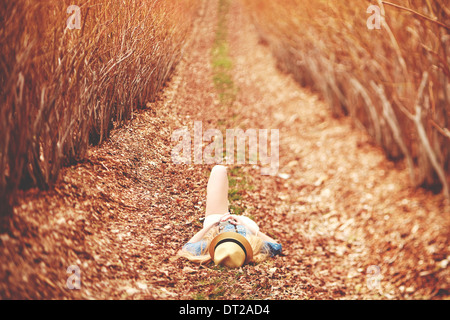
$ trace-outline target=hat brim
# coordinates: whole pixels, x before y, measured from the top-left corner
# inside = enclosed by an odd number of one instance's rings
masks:
[[[213,261],[214,259],[215,249],[219,244],[227,241],[231,241],[236,243],[242,247],[246,255],[245,264],[251,261],[253,257],[253,251],[251,245],[245,237],[238,233],[230,231],[232,232],[224,232],[216,236],[211,242],[209,248],[209,253]]]

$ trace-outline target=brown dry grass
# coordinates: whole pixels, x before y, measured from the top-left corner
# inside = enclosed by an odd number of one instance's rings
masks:
[[[0,110],[0,193],[3,213],[9,210],[15,191],[20,187],[38,186],[45,189],[55,182],[63,165],[76,161],[84,156],[89,145],[102,142],[115,124],[119,124],[130,117],[134,108],[138,108],[155,99],[169,77],[175,64],[180,60],[187,33],[189,32],[197,5],[194,0],[170,1],[153,0],[113,1],[41,1],[19,0],[2,2],[0,13]],[[81,8],[81,29],[68,29],[66,22],[70,16],[66,10],[73,3]]]
[[[23,192],[11,218],[5,224],[9,230],[0,234],[0,298],[5,299],[373,299],[449,299],[449,285],[448,204],[442,194],[434,195],[423,189],[413,188],[406,182],[409,173],[386,161],[380,148],[373,146],[365,132],[354,127],[349,117],[332,118],[326,104],[277,69],[269,48],[258,43],[258,36],[237,0],[231,1],[227,23],[229,56],[233,64],[233,82],[239,89],[233,106],[238,116],[232,117],[227,108],[223,108],[214,84],[211,54],[217,25],[218,1],[205,0],[185,54],[161,99],[154,102],[145,110],[135,110],[132,121],[111,132],[110,138],[102,145],[90,148],[86,160],[61,171],[61,179],[48,192],[34,189]],[[207,179],[212,165],[178,165],[171,161],[171,132],[184,126],[191,128],[194,120],[202,121],[206,128],[280,128],[280,171],[290,178],[262,176],[259,168],[249,165],[230,166],[230,178],[244,183],[235,204],[245,209],[243,214],[255,218],[262,230],[276,237],[283,244],[283,254],[256,265],[246,265],[240,270],[225,270],[208,265],[202,266],[175,257],[176,252],[200,229],[204,211]],[[80,266],[81,286],[79,290],[68,290],[68,266]],[[380,288],[370,288],[368,266],[380,266]]]
[[[302,85],[313,87],[322,93],[335,115],[350,114],[357,124],[366,128],[376,143],[381,145],[390,159],[406,158],[412,183],[438,189],[449,197],[450,169],[450,67],[449,43],[450,9],[446,1],[440,0],[396,1],[396,5],[380,1],[317,1],[287,0],[277,1],[245,0],[263,40],[268,43],[284,69],[292,73]],[[366,23],[371,14],[366,12],[370,4],[378,5],[381,10],[381,29],[369,30]]]

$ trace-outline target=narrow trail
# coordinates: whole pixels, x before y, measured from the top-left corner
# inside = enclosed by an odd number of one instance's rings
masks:
[[[227,16],[229,54],[233,64],[231,73],[237,92],[232,105],[223,107],[212,80],[211,52],[216,36],[219,1],[204,1],[195,29],[175,74],[159,100],[149,104],[147,109],[138,111],[127,125],[113,131],[107,143],[91,149],[85,161],[64,170],[60,182],[50,191],[29,190],[25,192],[10,221],[8,229],[0,234],[1,277],[0,298],[67,299],[424,299],[449,297],[449,220],[450,206],[442,197],[408,185],[408,174],[403,165],[388,162],[380,149],[372,144],[367,134],[353,125],[350,118],[333,118],[324,102],[315,94],[299,86],[290,76],[279,71],[268,47],[260,43],[258,34],[239,1],[232,1]],[[209,128],[280,129],[280,167],[277,176],[262,176],[257,165],[230,165],[230,173],[236,180],[240,197],[233,202],[259,223],[262,230],[277,238],[283,244],[283,255],[257,265],[249,265],[235,271],[209,266],[199,266],[176,257],[176,252],[200,228],[204,210],[207,178],[212,165],[200,164],[174,164],[171,157],[173,131],[186,126],[192,134],[195,121],[201,121],[203,132]],[[80,270],[80,288],[70,290],[67,286],[70,265]],[[372,281],[376,275],[367,271],[374,265],[380,281]]]

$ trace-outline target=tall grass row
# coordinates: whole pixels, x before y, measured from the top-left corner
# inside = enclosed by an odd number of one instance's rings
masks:
[[[193,0],[97,0],[69,0],[16,0],[0,2],[0,210],[3,214],[11,211],[17,189],[31,187],[48,188],[56,181],[62,166],[76,162],[84,157],[88,147],[104,141],[113,127],[129,119],[134,109],[142,107],[157,97],[180,58],[200,2]],[[79,26],[74,24],[75,12],[67,9],[72,5],[80,7]],[[77,28],[69,28],[72,24]]]
[[[378,0],[367,1],[287,0],[274,1],[268,0],[243,0],[263,41],[267,42],[283,69],[291,73],[301,85],[311,87],[320,92],[329,105],[334,116],[350,115],[358,125],[367,129],[374,141],[384,149],[388,158],[394,160],[405,159],[412,183],[442,192],[449,198],[450,167],[450,4],[444,0],[400,0],[389,2]],[[379,8],[380,28],[369,29],[367,24],[373,25],[376,12],[368,9],[371,4]]]

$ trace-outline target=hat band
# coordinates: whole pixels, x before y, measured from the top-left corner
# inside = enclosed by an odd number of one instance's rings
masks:
[[[241,247],[245,254],[245,255],[247,259],[247,252],[243,244],[239,241],[235,239],[230,238],[226,238],[221,240],[215,245],[214,250],[221,244],[227,242],[233,242],[237,244]]]

